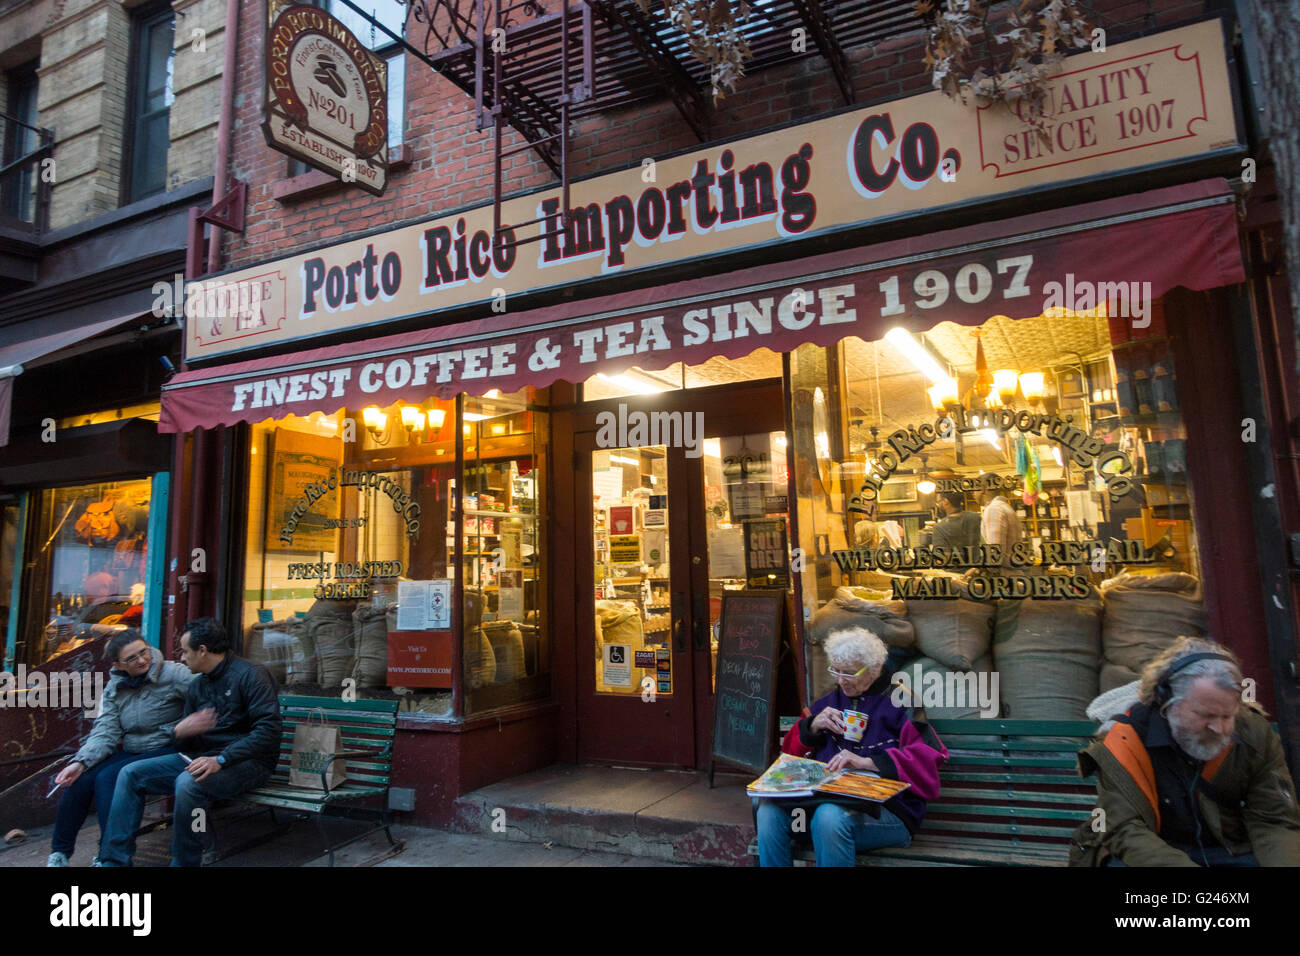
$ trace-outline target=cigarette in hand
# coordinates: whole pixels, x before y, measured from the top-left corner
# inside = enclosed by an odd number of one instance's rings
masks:
[[[52,788],[47,795],[47,799],[50,797],[60,788],[61,784],[56,783]]]
[[[183,759],[187,765],[192,762],[192,759],[182,753],[176,754]]]

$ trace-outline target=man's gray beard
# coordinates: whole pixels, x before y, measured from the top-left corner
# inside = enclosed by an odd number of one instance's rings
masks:
[[[1199,761],[1209,761],[1218,756],[1231,743],[1231,737],[1207,732],[1201,735],[1197,735],[1189,731],[1177,715],[1177,707],[1169,709],[1167,717],[1175,742],[1186,754]]]

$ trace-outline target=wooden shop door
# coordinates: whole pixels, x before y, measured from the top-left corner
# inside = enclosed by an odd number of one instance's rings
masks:
[[[679,767],[707,767],[712,730],[714,645],[723,589],[744,585],[742,518],[786,513],[784,408],[780,381],[767,381],[616,399],[584,406],[575,436],[576,620],[578,631],[578,753],[581,760]]]

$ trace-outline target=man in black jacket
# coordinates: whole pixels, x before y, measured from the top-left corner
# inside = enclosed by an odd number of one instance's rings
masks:
[[[173,866],[201,866],[207,810],[214,801],[230,798],[262,784],[273,773],[278,757],[282,726],[275,681],[264,667],[235,656],[223,627],[213,617],[194,620],[181,638],[181,661],[200,677],[190,684],[182,717],[173,730],[177,754],[139,761],[127,767],[118,777],[100,858],[103,866],[129,866],[134,852],[134,837],[142,819],[145,794],[174,794]]]

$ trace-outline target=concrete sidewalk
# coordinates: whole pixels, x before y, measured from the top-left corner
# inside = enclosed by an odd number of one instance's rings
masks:
[[[503,835],[471,835],[398,824],[392,828],[395,838],[406,842],[403,852],[380,860],[390,847],[382,832],[374,833],[336,852],[335,867],[585,867],[672,866],[680,864],[616,853],[520,841]],[[326,867],[327,862],[318,833],[310,821],[296,821],[288,831],[256,847],[211,864],[216,867]],[[266,814],[249,815],[246,808],[233,807],[213,815],[213,830],[219,845],[236,842],[270,829]],[[51,825],[28,831],[25,843],[0,848],[0,867],[44,867],[50,850]],[[171,829],[162,829],[139,838],[136,866],[167,866],[170,857]],[[98,844],[99,834],[93,815],[81,832],[71,863],[73,867],[89,867]],[[365,832],[367,825],[356,821],[330,820],[331,833]]]
[[[746,849],[755,837],[752,804],[744,788],[751,776],[719,773],[711,789],[706,772],[606,766],[558,764],[468,793],[457,799],[454,828],[470,835],[503,837],[531,844],[547,842],[588,850],[631,854],[637,857],[675,863],[738,866],[754,865]]]

